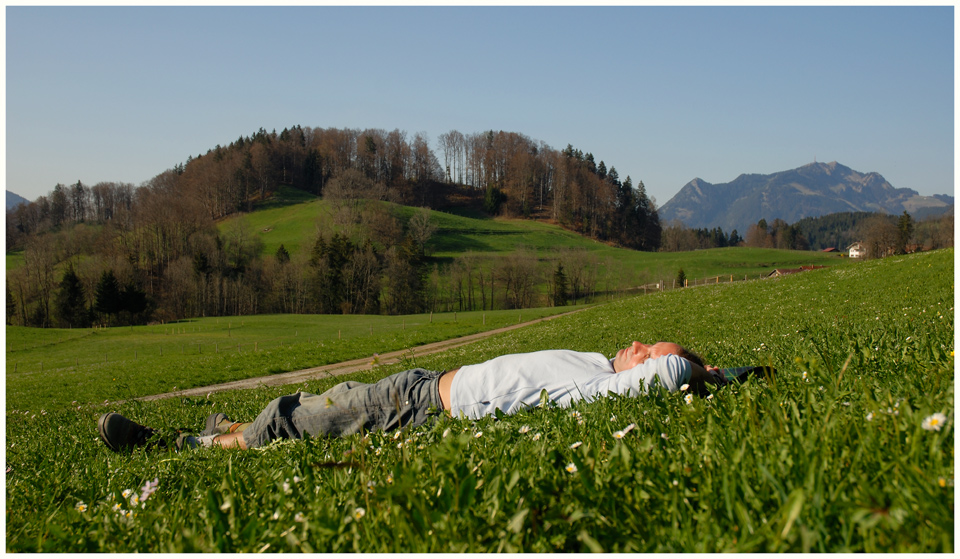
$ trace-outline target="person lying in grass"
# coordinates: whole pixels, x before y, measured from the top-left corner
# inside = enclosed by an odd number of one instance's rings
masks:
[[[635,342],[620,351],[611,359],[599,353],[553,350],[504,355],[481,363],[438,373],[418,368],[397,373],[372,384],[349,381],[341,383],[320,395],[301,392],[276,398],[250,423],[234,422],[222,413],[211,413],[200,436],[182,435],[176,441],[177,449],[199,446],[248,449],[263,446],[277,439],[298,439],[304,436],[346,436],[363,431],[391,430],[422,425],[445,410],[454,416],[475,419],[494,414],[498,408],[506,415],[538,405],[544,391],[550,400],[561,406],[580,400],[590,401],[610,392],[638,397],[657,385],[670,391],[678,391],[685,383],[700,391],[707,385],[725,382],[694,353],[676,344],[662,341],[651,345]],[[162,447],[154,429],[138,424],[116,413],[106,413],[98,421],[99,436],[111,450],[120,451],[146,445],[152,441]]]

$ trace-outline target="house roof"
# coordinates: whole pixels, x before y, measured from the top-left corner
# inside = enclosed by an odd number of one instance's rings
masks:
[[[781,275],[785,275],[797,273],[803,271],[803,268],[785,269],[781,269],[779,268],[772,271],[768,276],[769,277],[777,275],[777,276]]]

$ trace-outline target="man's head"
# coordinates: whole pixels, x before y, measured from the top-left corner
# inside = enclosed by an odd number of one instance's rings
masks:
[[[649,359],[653,359],[671,354],[676,355],[688,360],[704,368],[702,359],[698,355],[675,343],[661,341],[650,345],[635,341],[631,345],[618,351],[613,362],[615,372],[621,372],[633,368]]]

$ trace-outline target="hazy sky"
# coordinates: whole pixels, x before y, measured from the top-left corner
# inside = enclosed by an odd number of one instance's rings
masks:
[[[861,172],[878,171],[895,187],[910,187],[923,194],[954,193],[954,7],[636,7],[150,7],[6,7],[6,188],[32,200],[51,191],[56,183],[115,181],[139,184],[187,159],[256,132],[296,126],[397,130],[426,133],[439,159],[438,136],[453,129],[472,134],[492,129],[518,132],[561,150],[569,143],[644,185],[661,206],[695,176],[712,183],[729,182],[742,173],[771,173],[818,161],[837,161]]]

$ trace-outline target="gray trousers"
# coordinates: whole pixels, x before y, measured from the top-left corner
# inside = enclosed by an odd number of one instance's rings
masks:
[[[243,434],[244,441],[249,448],[263,446],[276,439],[298,439],[307,434],[313,437],[324,436],[347,436],[363,431],[388,431],[403,427],[417,427],[444,410],[439,393],[439,378],[443,373],[418,368],[397,373],[372,384],[349,381],[338,384],[320,395],[300,392],[280,397],[270,402]]]

